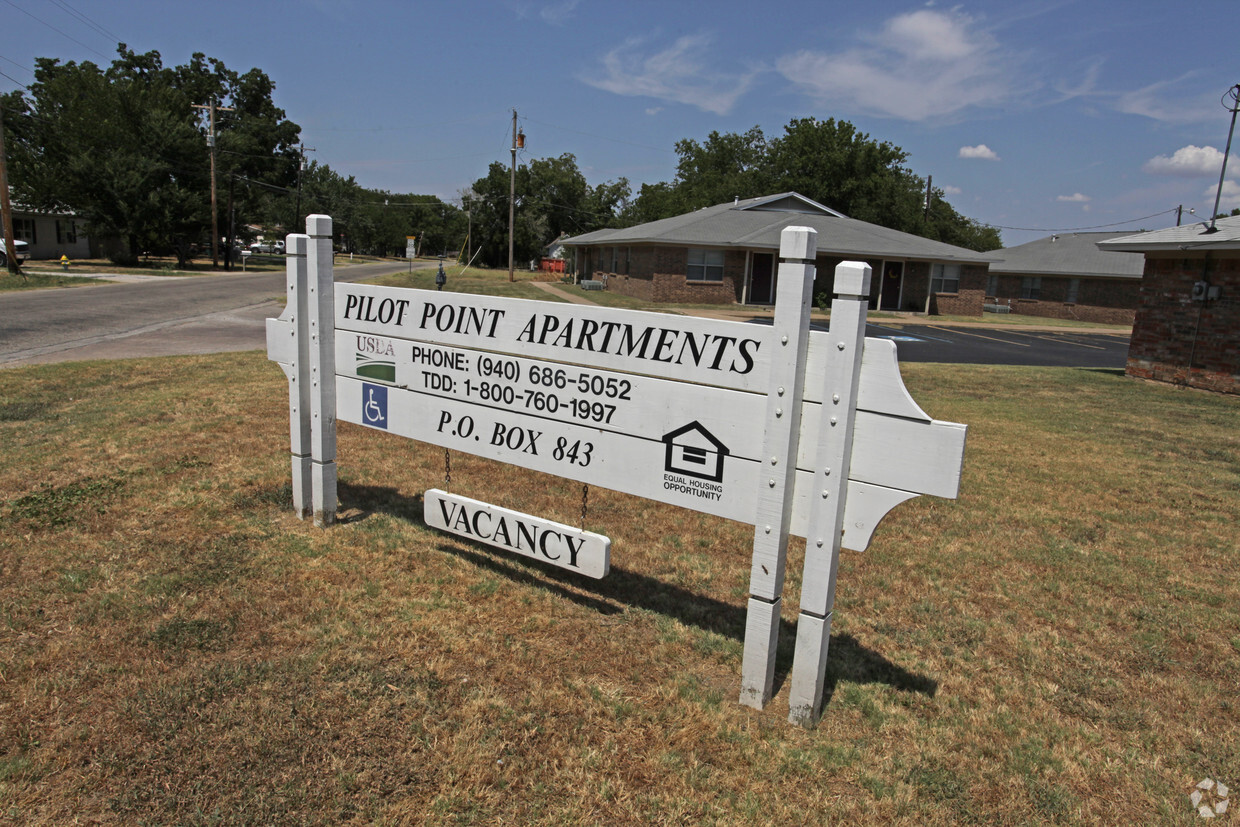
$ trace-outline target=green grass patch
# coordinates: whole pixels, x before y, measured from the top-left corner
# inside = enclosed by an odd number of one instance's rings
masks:
[[[441,292],[445,294],[489,295],[547,301],[561,301],[554,295],[534,286],[532,274],[526,271],[515,271],[513,281],[509,281],[507,270],[468,267],[446,260],[444,266],[447,281]],[[436,267],[393,273],[389,275],[367,279],[367,282],[387,286],[435,290]]]
[[[1240,789],[1240,727],[1234,677],[1240,673],[1240,593],[1235,526],[1240,520],[1240,400],[1128,380],[1112,371],[910,364],[902,369],[911,394],[934,417],[971,426],[959,500],[916,499],[899,507],[880,525],[870,550],[842,556],[822,722],[810,732],[786,724],[801,548],[792,546],[773,703],[761,713],[737,704],[753,528],[592,487],[587,525],[613,538],[612,573],[594,582],[429,530],[420,521],[422,491],[444,484],[444,450],[349,426],[339,428],[341,523],[324,531],[291,515],[286,378],[260,352],[0,370],[0,812],[12,823],[283,824],[416,824],[1191,823],[1187,794],[1205,776]],[[580,485],[453,453],[452,491],[572,524],[580,518]]]

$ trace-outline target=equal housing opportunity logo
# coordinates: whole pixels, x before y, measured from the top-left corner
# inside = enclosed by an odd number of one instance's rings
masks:
[[[724,461],[731,451],[720,441],[696,420],[664,435],[662,439],[665,448],[664,489],[706,499],[716,500],[721,499],[723,491]]]

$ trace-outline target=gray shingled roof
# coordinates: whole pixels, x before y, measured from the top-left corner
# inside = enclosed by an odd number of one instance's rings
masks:
[[[1020,274],[1079,277],[1124,278],[1141,279],[1144,268],[1144,256],[1138,253],[1101,249],[1098,243],[1126,235],[1120,231],[1060,234],[992,252],[1000,259],[990,264],[990,274]]]
[[[718,205],[693,212],[628,228],[600,230],[565,239],[565,246],[650,244],[778,250],[782,230],[788,226],[806,226],[818,231],[817,246],[819,254],[879,258],[906,258],[950,262],[990,262],[996,254],[986,254],[849,218],[796,193],[780,194]]]
[[[1216,219],[1216,232],[1208,233],[1209,221],[1160,230],[1128,235],[1101,243],[1102,249],[1135,252],[1166,250],[1200,251],[1209,250],[1240,249],[1240,216]]]

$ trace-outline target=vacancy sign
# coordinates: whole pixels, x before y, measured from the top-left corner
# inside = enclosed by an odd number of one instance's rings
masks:
[[[431,488],[424,494],[424,520],[428,526],[453,533],[502,550],[597,579],[604,577],[609,569],[611,539],[604,536]]]

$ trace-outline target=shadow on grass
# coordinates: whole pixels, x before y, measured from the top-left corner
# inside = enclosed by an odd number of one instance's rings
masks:
[[[561,569],[539,566],[520,557],[495,556],[491,547],[455,536],[437,544],[437,549],[520,584],[544,590],[603,615],[622,614],[627,607],[659,614],[708,632],[744,642],[747,606],[730,604],[642,574],[613,566],[605,579],[594,580]],[[850,635],[831,635],[823,705],[831,699],[839,682],[884,683],[898,690],[935,696],[938,682],[905,669],[863,645]],[[392,488],[341,484],[341,500],[366,512],[377,512],[422,525],[422,498],[402,496]],[[791,671],[797,625],[781,619],[775,671],[775,693],[779,691]]]

